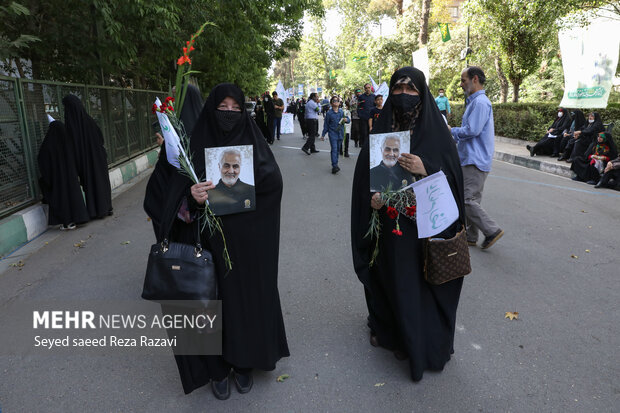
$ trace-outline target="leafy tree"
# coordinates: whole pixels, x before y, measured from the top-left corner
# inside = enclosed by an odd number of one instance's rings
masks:
[[[31,43],[41,41],[38,37],[31,35],[21,33],[13,24],[14,18],[21,16],[30,16],[30,10],[18,2],[13,1],[5,6],[0,6],[0,29],[0,61],[4,61],[7,68],[11,63],[11,59],[17,59],[23,49],[28,48]],[[10,31],[13,35],[10,37],[6,36]]]

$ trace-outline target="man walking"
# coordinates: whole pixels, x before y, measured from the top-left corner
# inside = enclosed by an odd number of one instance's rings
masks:
[[[270,144],[274,144],[274,125],[275,109],[273,100],[267,90],[264,95],[263,102],[263,107],[266,115],[267,121],[267,128],[269,135],[269,139],[266,141]]]
[[[461,74],[461,86],[467,96],[466,107],[462,122],[462,126],[451,128],[452,135],[457,144],[463,174],[465,205],[467,221],[467,239],[469,245],[476,245],[478,238],[478,230],[482,231],[485,237],[481,247],[485,249],[490,247],[503,236],[504,232],[486,212],[480,205],[485,181],[490,171],[494,150],[494,122],[491,102],[487,97],[483,86],[486,80],[484,73],[480,67],[472,66],[463,70]]]
[[[280,135],[282,115],[284,109],[284,105],[283,100],[279,98],[277,92],[275,91],[271,94],[273,95],[274,115],[274,123],[273,127],[272,136],[277,137],[277,140],[280,140]]]
[[[445,95],[445,91],[442,87],[438,91],[439,95],[435,100],[436,103],[441,113],[447,118],[451,111],[448,98]]]
[[[360,120],[359,127],[359,146],[362,147],[368,141],[369,133],[369,124],[370,112],[375,106],[374,99],[375,101],[375,96],[372,92],[372,87],[370,83],[364,85],[365,93],[357,97],[358,107],[357,112]]]
[[[332,108],[327,113],[325,119],[324,126],[321,137],[323,138],[328,133],[331,149],[331,154],[332,174],[336,174],[340,169],[338,165],[338,158],[339,154],[342,150],[342,146],[344,135],[344,129],[341,125],[351,122],[349,118],[345,116],[343,110],[339,108],[340,104],[340,100],[337,96],[333,96],[330,101]]]
[[[320,109],[318,93],[312,92],[310,95],[305,107],[305,121],[306,131],[308,135],[307,139],[301,150],[308,155],[319,152],[315,146],[315,140],[318,135],[318,118]]]
[[[357,113],[358,104],[357,100],[361,93],[361,89],[355,89],[355,95],[351,99],[349,104],[349,108],[351,112],[351,133],[350,138],[355,142],[355,147],[359,147],[359,127],[360,119]]]

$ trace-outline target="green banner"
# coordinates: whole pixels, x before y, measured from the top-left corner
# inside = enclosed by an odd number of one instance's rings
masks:
[[[352,60],[356,62],[363,60],[367,58],[367,56],[353,56]]]
[[[440,30],[443,42],[447,42],[447,41],[451,40],[451,38],[449,30],[449,24],[447,23],[438,23],[438,26]]]

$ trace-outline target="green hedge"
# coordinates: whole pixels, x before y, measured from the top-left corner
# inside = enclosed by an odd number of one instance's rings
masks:
[[[511,138],[533,141],[538,141],[543,137],[546,131],[557,115],[558,105],[544,103],[507,103],[503,104],[493,104],[495,135]],[[615,124],[612,133],[616,142],[620,145],[620,103],[610,103],[606,109],[582,110],[586,116],[590,111],[597,111],[605,124],[612,122]],[[462,103],[450,102],[452,113],[451,125],[457,126],[461,123],[464,107]]]

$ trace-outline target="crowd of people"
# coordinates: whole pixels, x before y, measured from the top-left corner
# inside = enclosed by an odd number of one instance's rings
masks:
[[[560,107],[554,120],[549,127],[542,139],[534,145],[526,145],[531,157],[541,155],[554,157],[559,161],[565,161],[571,164],[571,169],[575,174],[572,180],[585,182],[599,188],[611,188],[620,190],[620,158],[611,131],[613,125],[609,125],[606,129],[598,112],[591,112],[587,115],[587,119],[582,111],[578,109],[571,112],[564,108]]]

